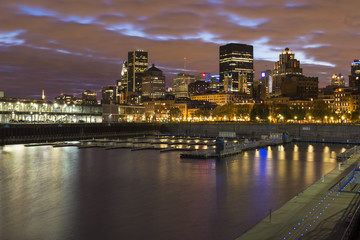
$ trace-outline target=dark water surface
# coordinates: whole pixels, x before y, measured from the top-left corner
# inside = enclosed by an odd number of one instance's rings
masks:
[[[80,150],[75,147],[54,148],[50,146],[31,147],[27,148],[22,145],[9,145],[0,148],[0,239],[19,240],[72,239],[76,240],[91,239],[234,239],[263,218],[268,215],[270,208],[275,210],[317,180],[337,166],[335,155],[345,150],[345,145],[297,143],[246,152],[221,161],[180,159],[179,152],[160,153],[154,150],[132,151],[127,149],[107,150],[97,148]]]

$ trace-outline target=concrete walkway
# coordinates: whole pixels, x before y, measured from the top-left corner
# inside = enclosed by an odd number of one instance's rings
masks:
[[[252,228],[236,239],[238,240],[293,239],[315,239],[319,240],[324,239],[341,239],[354,212],[360,202],[359,192],[359,176],[358,172],[360,159],[360,153],[355,153],[348,161],[330,172],[321,179],[313,184],[304,191],[292,199],[279,209],[272,213],[270,223],[270,216],[265,218]]]

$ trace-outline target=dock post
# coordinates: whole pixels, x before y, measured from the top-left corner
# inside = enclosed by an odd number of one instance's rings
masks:
[[[268,210],[270,211],[269,218],[270,224],[271,222],[272,209]]]

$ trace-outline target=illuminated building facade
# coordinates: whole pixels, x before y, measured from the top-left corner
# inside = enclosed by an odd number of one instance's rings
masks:
[[[189,84],[195,81],[195,77],[186,73],[179,73],[176,78],[173,78],[173,92],[175,96],[175,98],[188,97],[189,97],[188,92],[188,88]]]
[[[140,95],[141,94],[142,82],[142,77],[144,72],[148,70],[148,52],[147,52],[140,50],[136,50],[134,51],[128,52],[127,70],[126,75],[127,73],[127,82],[126,86],[127,92],[134,92],[139,94]]]
[[[332,78],[331,79],[331,84],[329,85],[336,87],[345,87],[345,81],[344,76],[340,73],[338,74],[333,74]]]
[[[273,95],[278,96],[281,94],[281,86],[284,79],[289,75],[302,75],[302,68],[300,68],[300,62],[296,59],[295,58],[295,54],[291,53],[293,52],[288,49],[290,48],[285,48],[285,50],[279,55],[279,59],[280,60],[275,63],[274,69],[272,72],[272,91]]]
[[[102,121],[108,123],[113,123],[126,121],[127,122],[138,122],[145,121],[145,110],[144,106],[136,105],[131,105],[109,104],[103,104],[102,106],[103,110],[102,115]]]
[[[191,97],[191,100],[204,101],[208,102],[215,103],[220,106],[224,105],[230,102],[237,103],[242,103],[253,102],[253,99],[249,99],[247,94],[235,93],[215,93],[211,94],[207,94],[195,95]]]
[[[55,98],[55,102],[59,104],[77,104],[78,99],[73,95],[66,94],[62,94],[60,95]]]
[[[85,105],[92,105],[97,104],[97,93],[93,91],[87,90],[82,93],[82,104]]]
[[[349,87],[354,88],[360,89],[360,60],[358,59],[356,59],[352,62],[351,67],[351,75],[349,77]]]
[[[10,98],[0,98],[0,123],[54,123],[58,122],[71,123],[76,123],[80,121],[90,123],[100,123],[102,118],[102,105],[80,105],[61,103],[54,103],[41,100]]]
[[[220,81],[220,90],[224,91],[237,92],[243,92],[245,88],[246,93],[250,94],[250,89],[252,85],[254,77],[253,56],[253,46],[244,44],[231,43],[226,45],[220,46],[219,57]]]
[[[156,68],[154,64],[153,63],[152,67],[145,72],[144,73],[142,80],[142,96],[144,100],[144,98],[153,99],[157,99],[164,98],[165,96],[165,77],[160,69]]]

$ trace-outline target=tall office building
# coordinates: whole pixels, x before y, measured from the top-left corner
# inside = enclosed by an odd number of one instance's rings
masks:
[[[122,77],[118,80],[117,81],[117,85],[119,88],[120,89],[124,91],[127,91],[128,75],[128,65],[127,61],[124,61],[122,65],[121,76]]]
[[[126,83],[127,87],[127,92],[132,92],[136,93],[141,94],[142,80],[143,73],[148,70],[148,52],[146,52],[142,50],[137,50],[129,52],[128,53],[127,70],[126,75],[127,73],[127,79]]]
[[[144,73],[142,80],[142,96],[143,98],[156,99],[164,98],[165,96],[165,77],[160,69],[156,68],[154,64],[153,63],[152,67],[145,72]]]
[[[360,60],[358,59],[356,59],[352,62],[351,67],[351,75],[349,75],[349,87],[354,88],[360,89]]]
[[[344,76],[340,73],[338,74],[333,74],[331,79],[331,83],[330,85],[334,87],[345,87],[345,81]]]
[[[272,77],[273,83],[272,90],[273,94],[277,96],[281,94],[281,85],[286,76],[291,75],[302,75],[302,68],[300,68],[300,63],[301,62],[296,59],[295,58],[295,54],[291,53],[293,52],[288,49],[290,48],[285,48],[285,49],[279,56],[279,61],[276,62],[272,73]]]
[[[253,46],[244,44],[231,43],[220,47],[219,55],[220,77],[220,90],[225,91],[236,92],[240,92],[245,91],[245,93],[250,93],[250,89],[253,83],[254,76],[253,57]],[[246,86],[244,89],[244,85]]]

